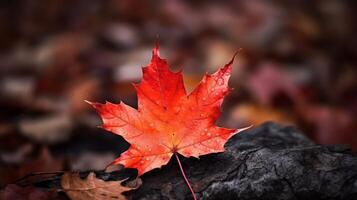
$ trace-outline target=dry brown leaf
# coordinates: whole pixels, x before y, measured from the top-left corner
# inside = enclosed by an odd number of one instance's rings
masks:
[[[63,189],[71,200],[87,200],[91,199],[96,200],[112,200],[114,199],[119,200],[123,200],[127,198],[121,194],[126,191],[129,191],[136,188],[125,187],[120,184],[125,180],[119,181],[106,181],[96,178],[94,173],[92,171],[86,179],[81,179],[78,173],[65,173],[62,178],[61,183]]]

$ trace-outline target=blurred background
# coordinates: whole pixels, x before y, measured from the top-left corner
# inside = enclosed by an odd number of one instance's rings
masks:
[[[222,115],[218,124],[234,128],[252,124],[257,125],[267,121],[296,126],[318,144],[348,144],[357,151],[356,115],[357,107],[357,43],[356,2],[352,0],[304,0],[194,1],[184,0],[158,1],[136,0],[14,0],[0,2],[0,186],[12,182],[31,172],[42,172],[64,170],[102,169],[129,146],[121,137],[96,128],[101,122],[97,114],[84,100],[104,102],[106,100],[117,103],[121,100],[136,108],[136,95],[131,83],[141,81],[141,67],[149,63],[156,38],[159,37],[161,56],[167,58],[172,70],[183,70],[187,90],[191,92],[207,70],[210,74],[228,62],[238,49],[242,48],[235,62],[230,85],[235,90],[225,99]]]

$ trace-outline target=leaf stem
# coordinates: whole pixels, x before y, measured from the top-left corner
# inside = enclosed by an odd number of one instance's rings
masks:
[[[191,192],[194,200],[197,200],[196,196],[190,184],[190,183],[187,178],[184,171],[178,156],[176,152],[174,153],[179,165],[180,169],[181,172],[183,176],[185,181]]]

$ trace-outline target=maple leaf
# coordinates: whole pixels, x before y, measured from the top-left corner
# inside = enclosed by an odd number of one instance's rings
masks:
[[[224,151],[224,145],[229,138],[235,134],[246,129],[230,129],[216,126],[215,122],[220,115],[220,107],[223,101],[224,96],[229,93],[228,82],[231,73],[234,56],[230,62],[213,74],[206,74],[196,88],[188,96],[186,93],[183,80],[182,72],[171,72],[165,59],[161,59],[159,55],[159,50],[158,45],[154,48],[151,61],[149,65],[143,68],[143,80],[138,84],[134,84],[138,98],[138,108],[137,110],[121,102],[118,104],[107,102],[105,104],[88,102],[97,110],[101,117],[103,122],[102,128],[114,133],[122,136],[131,144],[130,148],[111,164],[120,164],[130,168],[137,168],[139,176],[155,168],[157,168],[168,163],[172,155],[178,153],[186,157],[196,157],[207,154]]]
[[[121,181],[106,181],[96,178],[94,173],[92,171],[86,179],[81,179],[78,173],[66,173],[62,176],[61,180],[61,184],[63,189],[69,197],[73,200],[80,200],[97,199],[103,200],[107,199],[109,200],[116,199],[120,200],[126,199],[122,192],[129,191],[137,188],[133,188],[122,186],[121,183],[125,180]],[[137,187],[141,184],[140,180]]]

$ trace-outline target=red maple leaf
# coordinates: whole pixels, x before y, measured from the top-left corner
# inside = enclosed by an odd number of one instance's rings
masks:
[[[143,68],[143,80],[138,84],[134,84],[138,97],[138,108],[137,110],[121,102],[119,104],[107,103],[103,104],[97,103],[91,103],[100,115],[103,121],[103,128],[109,131],[122,136],[131,144],[130,148],[114,161],[111,164],[120,164],[130,168],[137,168],[139,176],[153,169],[161,166],[167,164],[172,155],[178,153],[186,157],[196,157],[207,154],[224,151],[224,145],[229,138],[244,129],[230,129],[216,126],[215,122],[220,115],[220,107],[223,101],[224,96],[229,94],[228,81],[231,74],[233,59],[227,64],[212,75],[206,74],[193,92],[188,95],[186,93],[183,81],[182,72],[171,72],[166,61],[159,57],[158,44],[154,49],[150,65]]]

